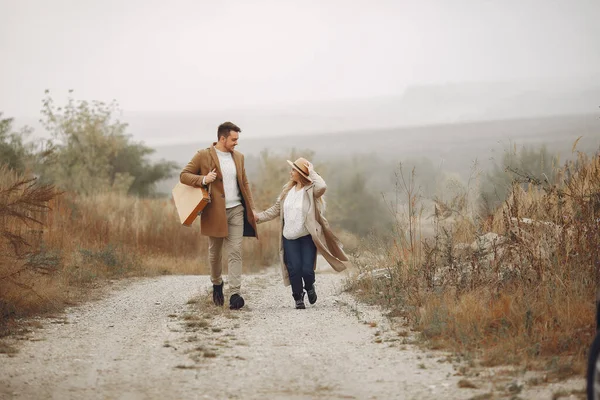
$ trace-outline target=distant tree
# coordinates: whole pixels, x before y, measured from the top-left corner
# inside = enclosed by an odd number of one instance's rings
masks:
[[[381,233],[391,226],[392,220],[383,200],[382,193],[385,189],[387,178],[387,163],[382,163],[373,155],[355,155],[326,165],[328,173],[328,207],[327,211],[328,219],[331,223],[360,236],[365,236],[371,233]]]
[[[6,164],[9,168],[18,172],[24,172],[30,163],[32,156],[32,148],[25,143],[25,138],[30,134],[31,130],[28,128],[24,128],[17,132],[13,130],[13,118],[2,118],[2,113],[0,113],[0,164]]]
[[[131,142],[131,136],[126,133],[127,125],[114,117],[120,112],[114,101],[109,104],[97,101],[77,101],[70,97],[64,107],[56,107],[47,90],[43,105],[41,122],[50,133],[52,138],[44,157],[40,160],[39,173],[44,180],[54,183],[64,189],[86,194],[90,194],[107,191],[115,191],[143,196],[149,196],[155,194],[155,183],[171,176],[178,166],[173,162],[163,161],[153,164],[146,158],[155,151],[141,143]]]
[[[431,159],[424,157],[418,158],[409,158],[401,161],[402,168],[405,172],[416,171],[414,178],[415,180],[415,184],[419,189],[422,196],[426,198],[432,198],[436,196],[440,190],[444,189],[440,187],[445,183],[447,171],[443,171],[439,168],[435,166]],[[389,173],[391,183],[395,185],[397,180],[398,167],[394,167],[390,167],[391,173]]]
[[[542,145],[536,148],[531,146],[523,146],[519,150],[515,144],[511,148],[505,149],[501,162],[495,160],[491,170],[486,173],[481,185],[482,189],[482,198],[485,204],[488,209],[493,209],[506,198],[511,189],[512,185],[515,181],[526,185],[530,179],[534,179],[543,182],[553,183],[555,178],[559,162],[559,155],[552,154],[548,151],[546,145]]]

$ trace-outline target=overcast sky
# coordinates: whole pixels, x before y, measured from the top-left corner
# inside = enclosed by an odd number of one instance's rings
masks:
[[[111,101],[114,97],[125,111],[168,111],[215,109],[278,105],[319,100],[342,99],[401,94],[406,85],[425,83],[583,77],[600,74],[600,0],[400,0],[396,1],[358,0],[245,1],[155,0],[0,0],[0,110],[7,116],[38,116],[44,89],[51,89],[58,98],[72,88],[80,99]]]

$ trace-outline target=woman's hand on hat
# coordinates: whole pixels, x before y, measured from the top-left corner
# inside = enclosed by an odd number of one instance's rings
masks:
[[[306,163],[305,161],[305,166],[307,167],[309,174],[314,171],[314,169],[313,164],[308,161]]]

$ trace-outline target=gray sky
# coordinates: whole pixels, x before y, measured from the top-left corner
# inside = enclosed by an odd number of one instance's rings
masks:
[[[111,101],[114,97],[125,111],[172,111],[237,108],[388,95],[400,95],[406,86],[422,83],[582,77],[600,74],[600,0],[400,0],[396,1],[358,0],[245,1],[151,0],[0,0],[0,110],[7,116],[38,116],[44,89],[51,89],[58,100],[71,88],[79,99]]]

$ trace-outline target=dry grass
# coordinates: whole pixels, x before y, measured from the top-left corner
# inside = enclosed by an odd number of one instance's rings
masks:
[[[362,279],[349,282],[351,288],[364,298],[390,307],[394,315],[404,317],[418,330],[426,343],[437,348],[451,349],[461,353],[476,352],[483,365],[517,364],[549,371],[548,375],[555,379],[584,374],[587,349],[595,331],[595,294],[600,282],[600,156],[589,158],[580,153],[578,160],[567,164],[559,171],[555,182],[545,182],[521,175],[508,200],[494,214],[480,215],[469,188],[452,199],[437,202],[433,213],[434,233],[429,237],[420,234],[424,215],[409,177],[405,177],[399,186],[409,206],[395,215],[397,228],[390,245],[371,243],[371,247],[380,247],[386,255],[381,259],[365,252],[357,264],[362,271],[383,267],[385,273],[367,275]]]
[[[567,399],[571,399],[573,398],[578,399],[585,400],[587,396],[586,391],[582,389],[583,390],[562,390],[555,392],[552,396],[552,400]]]
[[[10,355],[15,354],[19,351],[16,348],[2,341],[0,341],[0,354],[5,354]]]
[[[28,177],[15,174],[5,168],[0,168],[0,323],[16,318],[58,310],[87,298],[90,288],[99,287],[108,279],[136,276],[152,276],[170,274],[207,274],[207,239],[199,234],[199,220],[191,228],[180,226],[172,199],[143,199],[117,194],[84,197],[69,193],[59,193],[51,187],[41,185]],[[269,224],[260,228],[261,241],[246,237],[243,244],[245,273],[255,272],[277,261],[277,224]]]

